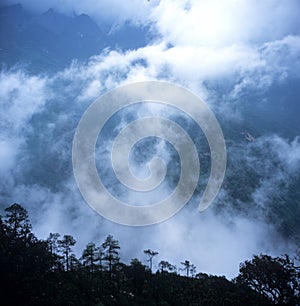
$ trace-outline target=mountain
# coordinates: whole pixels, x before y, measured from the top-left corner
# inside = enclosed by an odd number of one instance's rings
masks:
[[[101,24],[100,26],[87,15],[85,14],[70,16],[61,14],[51,9],[39,15],[35,15],[27,11],[19,4],[10,6],[0,8],[0,61],[2,66],[9,68],[17,64],[25,65],[30,71],[35,72],[50,71],[54,72],[64,68],[74,60],[82,61],[87,60],[90,56],[98,54],[105,48],[113,49],[118,48],[123,50],[130,49],[134,49],[145,46],[151,38],[149,26],[142,27],[134,25],[128,22],[120,27],[113,25]]]

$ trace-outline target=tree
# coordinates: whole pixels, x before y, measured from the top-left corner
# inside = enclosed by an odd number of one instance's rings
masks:
[[[105,260],[105,255],[102,244],[101,247],[100,245],[97,249],[98,253],[97,251],[97,255],[99,262],[99,268],[102,273],[104,267],[103,265],[103,261]]]
[[[96,264],[99,260],[98,250],[95,244],[95,243],[90,242],[90,244],[89,242],[84,250],[83,250],[81,259],[83,264],[88,268],[90,272],[94,272],[95,270],[95,266]]]
[[[239,284],[246,285],[271,300],[276,304],[287,305],[295,305],[300,302],[299,297],[299,270],[294,265],[294,264],[287,254],[282,257],[278,257],[274,258],[268,255],[254,255],[251,261],[246,261],[240,265],[240,272],[235,281]]]
[[[89,243],[82,253],[82,261],[94,273],[87,273],[86,269],[82,269],[72,250],[75,240],[71,235],[65,235],[61,239],[58,233],[50,234],[46,241],[36,239],[28,240],[23,237],[31,237],[30,232],[24,236],[19,229],[30,222],[20,207],[15,207],[7,216],[5,220],[0,217],[0,261],[1,305],[76,305],[80,306],[91,305],[200,305],[253,305],[258,306],[275,305],[270,299],[251,289],[245,280],[239,284],[229,281],[224,277],[210,276],[199,273],[196,279],[184,277],[174,273],[165,273],[176,270],[168,261],[160,261],[159,266],[161,273],[152,274],[151,270],[135,258],[127,265],[119,261],[119,243],[110,234],[100,248],[96,247],[94,243]],[[299,270],[287,255],[276,259],[276,268],[279,264],[280,269],[272,274],[274,283],[281,285],[284,298],[276,300],[277,304],[299,305]],[[183,265],[188,276],[196,274],[195,266],[186,260]],[[97,271],[98,267],[97,263],[103,259],[112,273]],[[149,262],[159,253],[149,249],[144,252],[149,258]],[[61,264],[62,269],[53,269],[53,255],[58,256],[58,251],[61,256],[56,258],[56,262]],[[25,232],[30,227],[24,226]],[[9,219],[13,211],[13,218]],[[115,268],[119,269],[113,274]],[[69,272],[64,273],[63,269]],[[14,241],[10,238],[14,236]]]
[[[60,234],[58,233],[50,233],[48,239],[47,237],[47,241],[49,248],[49,250],[52,255],[57,254],[59,249],[58,242],[58,238],[59,240]]]
[[[149,268],[152,273],[152,270],[153,258],[159,254],[157,251],[154,251],[150,249],[146,249],[148,250],[144,250],[144,254],[146,254],[148,256]]]
[[[79,268],[80,266],[80,262],[76,257],[76,255],[72,253],[71,255],[70,253],[69,260],[69,264],[70,270],[74,270]]]
[[[0,236],[1,238],[5,236],[6,234],[6,228],[2,218],[2,215],[0,215]]]
[[[150,275],[149,271],[146,266],[141,263],[141,261],[136,258],[135,258],[131,260],[131,261],[127,274],[131,283],[132,283],[133,291],[134,294],[138,294],[142,292],[144,284],[148,282],[147,281]]]
[[[196,270],[196,266],[193,264],[191,264],[190,269],[190,275],[193,277],[195,277],[197,272]]]
[[[2,218],[1,214],[0,216],[0,256],[3,257],[6,250],[7,238],[7,230]]]
[[[0,222],[1,230],[0,261],[0,267],[1,273],[0,277],[1,289],[1,304],[6,305],[28,305],[33,304],[31,299],[35,299],[36,296],[40,296],[45,289],[42,285],[41,279],[45,284],[45,280],[51,270],[51,255],[48,249],[48,245],[46,241],[38,240],[31,231],[31,226],[27,211],[20,205],[16,203],[5,209],[6,214],[4,220]]]
[[[187,277],[189,276],[190,266],[190,261],[186,260],[183,262],[180,263],[184,266],[183,267],[181,270],[183,271],[186,271],[186,275]]]
[[[103,258],[108,262],[108,266],[110,274],[112,273],[113,269],[115,269],[116,268],[118,263],[119,263],[120,258],[119,253],[120,248],[118,240],[115,240],[112,235],[108,235],[106,239],[103,243],[102,245],[103,251]]]
[[[171,264],[167,261],[161,260],[163,261],[160,261],[158,265],[161,272],[161,273],[168,272],[175,272],[176,270],[176,266],[175,266]]]
[[[63,239],[62,240],[58,240],[58,244],[64,256],[65,266],[66,271],[69,271],[70,269],[70,256],[72,253],[72,248],[70,248],[76,244],[76,240],[70,235],[64,235]]]
[[[58,238],[59,240],[60,234],[58,233],[50,233],[49,236],[46,241],[48,246],[48,249],[51,255],[51,268],[53,272],[56,269],[63,269],[60,261],[58,260],[62,257],[58,255],[59,249]]]
[[[32,227],[30,223],[27,210],[20,205],[20,204],[15,203],[5,209],[6,214],[5,216],[4,223],[6,227],[7,233],[11,240],[19,239],[26,240],[31,240],[35,237],[34,236],[31,232],[31,227]]]
[[[182,271],[186,271],[186,275],[188,278],[190,274],[193,278],[196,274],[196,266],[190,263],[190,261],[186,260],[183,262],[180,263],[183,265]]]

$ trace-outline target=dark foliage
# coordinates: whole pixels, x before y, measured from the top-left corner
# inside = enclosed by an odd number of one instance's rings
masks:
[[[254,256],[252,260],[244,262],[240,266],[240,273],[236,280],[237,283],[244,284],[273,301],[276,305],[300,305],[300,297],[299,293],[300,285],[300,271],[298,267],[295,267],[293,260],[287,255],[280,257],[274,258],[268,255],[261,254],[260,256]]]
[[[232,283],[224,277],[212,276],[202,273],[195,274],[196,267],[187,260],[182,263],[187,276],[182,276],[177,273],[175,266],[164,260],[159,262],[159,269],[155,274],[138,259],[134,258],[128,266],[120,261],[120,243],[109,234],[105,240],[99,247],[90,242],[83,251],[81,258],[77,259],[71,248],[77,243],[71,235],[64,235],[60,240],[60,235],[56,233],[51,233],[46,241],[38,240],[31,231],[31,227],[27,212],[23,207],[15,203],[6,209],[6,216],[0,218],[0,259],[1,305],[77,305],[97,306],[104,305],[253,305],[295,305],[299,304],[299,270],[288,256],[275,258],[266,255],[256,256],[251,261],[247,261],[241,265],[240,274]],[[145,250],[145,254],[152,259],[158,252],[150,250]]]

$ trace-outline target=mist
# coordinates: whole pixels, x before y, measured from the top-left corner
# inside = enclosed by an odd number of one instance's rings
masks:
[[[35,235],[45,239],[50,232],[72,234],[77,241],[76,250],[78,254],[89,241],[101,243],[110,232],[120,241],[122,259],[127,262],[136,256],[145,262],[143,250],[150,248],[159,252],[155,265],[161,260],[167,260],[176,265],[187,259],[197,266],[198,271],[230,277],[237,276],[239,263],[258,253],[280,254],[294,251],[296,235],[300,232],[295,219],[291,220],[290,211],[297,216],[299,203],[298,192],[299,187],[300,151],[299,130],[287,137],[284,128],[281,133],[275,132],[274,122],[266,127],[258,119],[262,107],[267,106],[268,112],[273,113],[272,87],[284,87],[293,79],[299,80],[300,63],[299,2],[290,0],[284,3],[268,1],[263,4],[252,4],[248,1],[238,4],[233,0],[220,5],[194,1],[135,1],[128,3],[120,1],[80,1],[74,4],[68,1],[19,1],[29,10],[42,13],[51,7],[64,14],[88,14],[98,22],[121,23],[128,21],[140,24],[150,24],[159,37],[149,45],[135,50],[101,50],[85,63],[77,62],[54,74],[32,74],[22,68],[2,69],[0,77],[0,147],[1,209],[14,202],[22,204],[29,211]],[[121,85],[144,80],[163,80],[184,86],[204,99],[216,115],[221,124],[227,145],[228,163],[224,182],[218,196],[209,209],[200,214],[197,209],[205,181],[205,172],[200,174],[199,188],[186,206],[173,217],[159,224],[138,228],[119,225],[104,219],[89,207],[78,190],[73,174],[71,157],[72,143],[76,127],[84,111],[100,95]],[[134,108],[119,115],[115,129],[120,130],[134,118],[152,114],[172,118],[181,115],[171,110],[149,108]],[[148,159],[158,154],[169,164],[178,166],[171,149],[165,143],[157,142],[155,147],[150,147]],[[97,161],[106,161],[101,173],[112,169],[104,155],[109,153],[112,140],[107,134],[98,144]],[[153,194],[153,199],[161,198],[170,192],[172,184],[167,182]],[[128,192],[119,196],[136,203],[144,196]],[[130,162],[138,175],[145,175],[145,170],[134,157]],[[205,25],[200,17],[202,11],[208,12],[212,18]],[[168,175],[176,181],[180,169],[175,167]],[[105,184],[115,186],[115,179],[107,175]],[[188,131],[192,123],[182,118]],[[198,151],[202,143],[198,140]],[[14,3],[6,0],[5,5]],[[282,106],[283,112],[285,103],[283,98]],[[193,132],[198,136],[201,131]],[[253,138],[247,138],[249,132]]]

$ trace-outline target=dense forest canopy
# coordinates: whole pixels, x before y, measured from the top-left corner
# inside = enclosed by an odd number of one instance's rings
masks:
[[[161,260],[158,264],[158,270],[154,272],[153,263],[159,251],[148,249],[143,251],[150,266],[145,266],[139,259],[135,258],[127,265],[120,260],[120,248],[119,241],[109,234],[103,243],[98,245],[92,242],[88,243],[80,257],[76,256],[72,249],[76,242],[73,236],[56,233],[50,233],[46,240],[38,239],[32,232],[31,225],[28,214],[25,208],[16,203],[5,209],[5,216],[0,218],[0,232],[1,304],[6,305],[139,305],[300,305],[300,280],[299,251],[293,259],[287,255],[275,258],[264,254],[256,255],[250,260],[246,261],[240,265],[240,273],[236,278],[230,281],[223,276],[209,275],[196,271],[196,266],[186,259],[177,267],[166,260]]]

